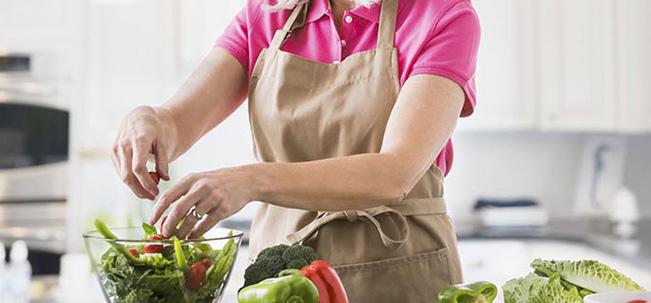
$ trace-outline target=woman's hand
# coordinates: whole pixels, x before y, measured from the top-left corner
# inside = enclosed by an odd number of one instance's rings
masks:
[[[113,146],[112,156],[115,167],[123,182],[128,185],[135,194],[139,197],[153,200],[158,194],[158,187],[149,174],[146,164],[150,157],[155,158],[156,171],[160,178],[169,181],[168,166],[176,141],[176,131],[172,116],[165,109],[143,106],[137,108],[130,113],[123,122],[116,140]]]
[[[186,177],[181,180],[161,196],[154,208],[153,213],[149,220],[149,224],[155,224],[169,207],[173,207],[162,228],[162,232],[165,237],[175,235],[180,238],[197,238],[207,231],[220,221],[232,215],[241,209],[249,202],[254,199],[254,179],[247,166],[243,166],[193,174]],[[184,220],[179,229],[175,229],[181,220]],[[195,213],[202,219],[196,218],[192,212],[193,207]]]

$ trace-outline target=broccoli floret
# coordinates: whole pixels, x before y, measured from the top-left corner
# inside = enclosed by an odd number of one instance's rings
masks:
[[[263,249],[258,255],[254,263],[246,268],[244,277],[245,281],[244,287],[258,283],[263,280],[268,278],[275,277],[279,272],[285,268],[285,263],[282,257],[283,253],[290,246],[282,244],[280,245],[274,246]]]
[[[285,268],[289,268],[300,269],[305,266],[309,264],[318,258],[317,254],[311,247],[299,245],[292,245],[284,251],[282,257],[285,263]]]
[[[246,269],[244,274],[245,282],[244,286],[256,284],[263,280],[268,278],[275,277],[277,273],[284,269],[284,263],[281,258],[265,257],[261,259],[258,259]]]
[[[264,249],[259,253],[258,258],[271,257],[281,257],[284,253],[289,247],[290,246],[283,244],[282,244],[270,247]]]
[[[310,247],[299,245],[294,245],[290,246],[282,244],[266,248],[260,252],[254,263],[246,268],[244,277],[245,281],[244,287],[258,283],[265,279],[275,277],[281,270],[292,268],[299,269],[307,265],[318,258],[316,252]]]

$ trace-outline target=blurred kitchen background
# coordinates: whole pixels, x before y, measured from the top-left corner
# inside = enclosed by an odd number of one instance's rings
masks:
[[[579,258],[594,257],[613,265],[651,288],[651,0],[474,0],[483,28],[477,75],[478,105],[475,115],[461,121],[455,134],[455,163],[445,185],[449,210],[458,230],[466,280],[488,279],[499,283],[527,272],[527,263],[534,257]],[[83,282],[87,268],[81,234],[90,229],[94,218],[101,217],[112,225],[135,225],[147,216],[152,202],[138,200],[122,185],[113,168],[109,152],[122,118],[138,104],[158,105],[166,100],[192,71],[245,1],[241,0],[0,0],[0,239],[9,254],[21,263],[25,243],[34,277],[30,289],[33,302],[47,302],[54,297],[65,303],[66,289],[89,285],[84,302],[102,301],[94,282]],[[172,165],[173,181],[189,173],[254,162],[245,105]],[[254,213],[254,204],[222,224],[246,229]],[[245,256],[241,252],[229,290],[238,289]],[[0,290],[9,291],[9,266],[0,265]]]

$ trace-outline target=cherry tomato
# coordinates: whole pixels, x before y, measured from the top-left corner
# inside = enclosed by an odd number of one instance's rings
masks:
[[[139,253],[137,249],[132,247],[130,248],[128,248],[128,250],[131,254],[132,255],[137,258],[139,257]]]
[[[206,269],[211,267],[213,262],[212,261],[210,258],[202,258],[200,261],[204,266]]]
[[[187,276],[189,287],[194,290],[200,289],[205,281],[206,277],[206,269],[203,264],[199,260],[199,262],[194,263],[191,267],[188,272],[188,276]]]
[[[158,185],[160,181],[160,179],[159,175],[155,172],[149,172],[149,174],[153,181]]]
[[[635,300],[630,300],[626,302],[628,303],[650,303],[646,300],[643,300],[637,299]]]
[[[163,245],[161,244],[146,244],[148,245],[144,245],[144,252],[147,253],[161,253],[163,249]],[[158,241],[163,239],[161,237],[157,235],[152,235],[150,238],[150,240]]]

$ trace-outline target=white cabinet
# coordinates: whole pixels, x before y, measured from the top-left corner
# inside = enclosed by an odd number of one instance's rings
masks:
[[[48,50],[70,42],[69,38],[79,31],[81,4],[82,0],[0,0],[0,43],[3,49],[31,51],[47,49]]]
[[[618,91],[617,98],[622,106],[619,115],[619,130],[627,132],[637,132],[651,130],[651,10],[651,1],[645,0],[628,0],[626,1],[616,1],[615,13],[616,23],[616,38],[614,42],[617,47],[617,70],[618,80],[616,84]]]
[[[536,99],[534,86],[536,75],[534,67],[535,62],[531,56],[534,52],[534,25],[532,0],[513,1],[509,0],[478,0],[473,2],[480,19],[482,27],[482,35],[478,58],[476,75],[478,107],[472,118],[462,120],[459,125],[461,130],[532,129],[537,125]]]
[[[603,131],[615,130],[617,116],[615,61],[616,46],[614,42],[615,19],[613,15],[615,0],[548,0],[546,1],[537,1],[539,16],[538,32],[540,59],[540,74],[541,126],[545,129]]]
[[[651,17],[651,2],[646,0],[619,1],[615,0],[558,0],[536,1],[478,0],[473,2],[482,23],[482,37],[477,69],[478,103],[475,115],[459,124],[461,130],[528,129],[563,131],[611,132],[651,132],[651,38]]]

